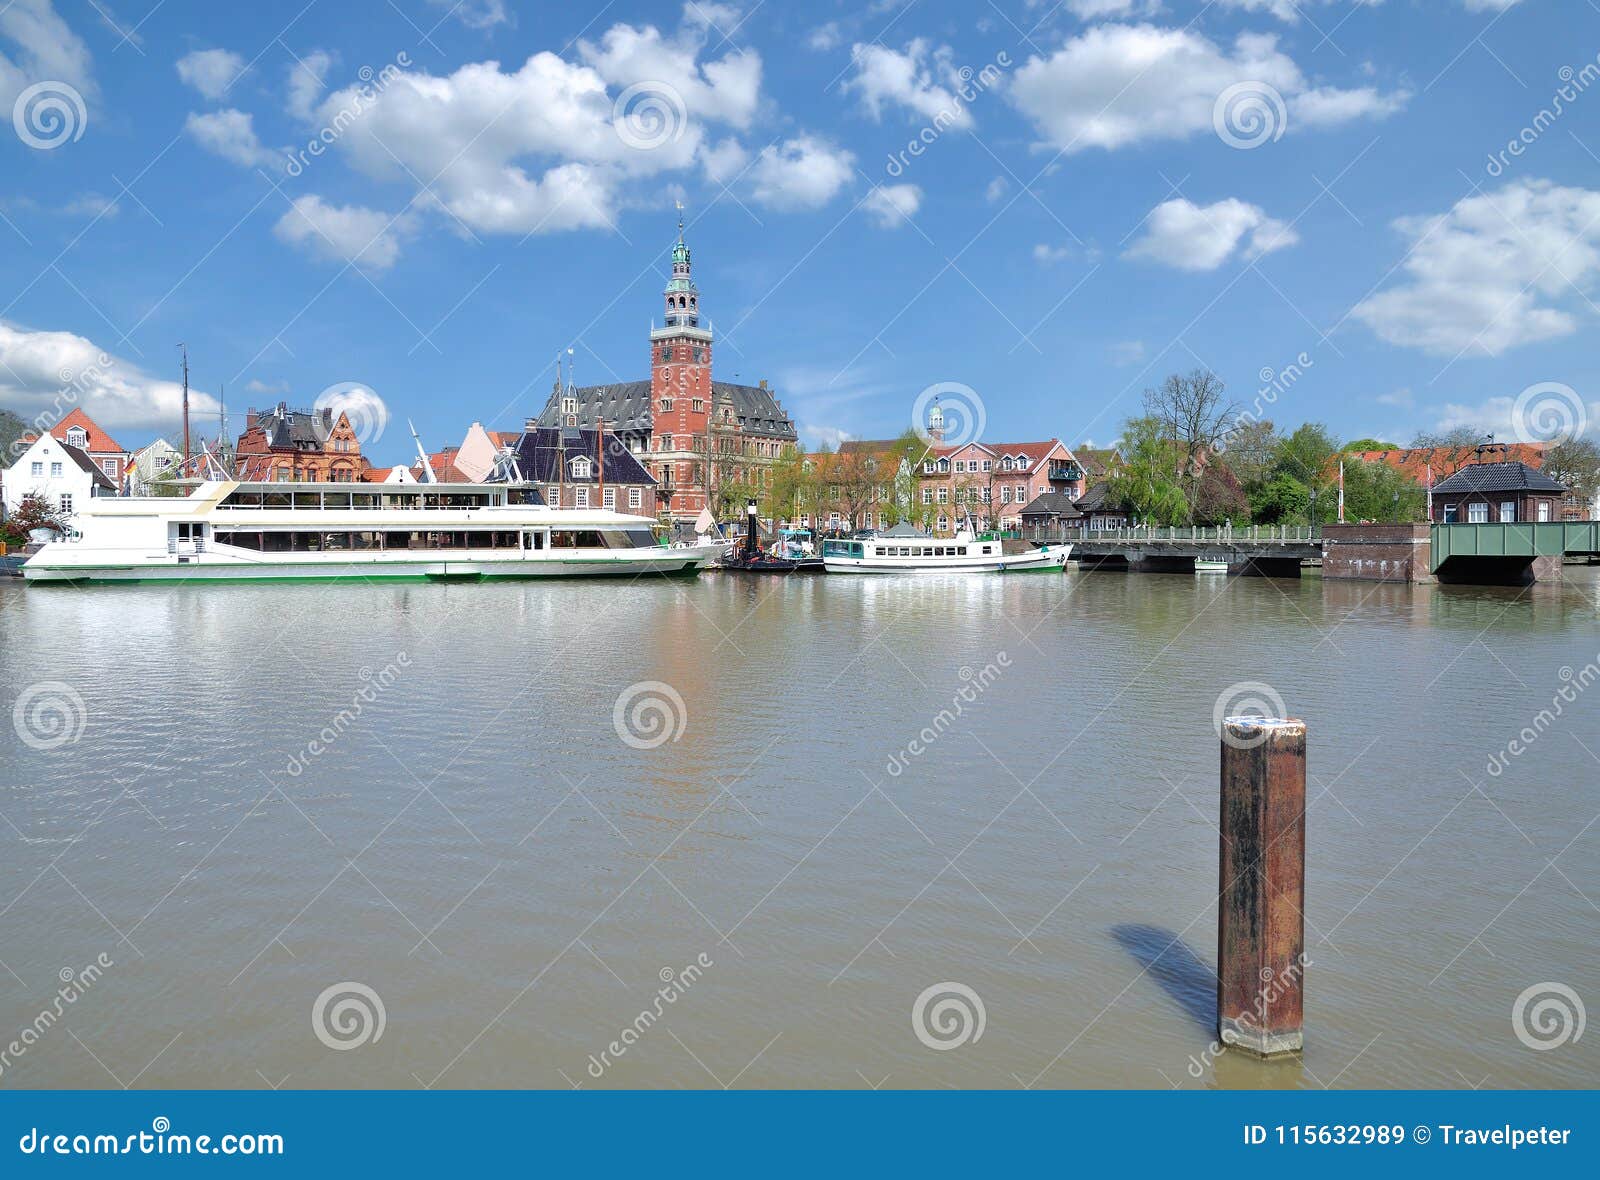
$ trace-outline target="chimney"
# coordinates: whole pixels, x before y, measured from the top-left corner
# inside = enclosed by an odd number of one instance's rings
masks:
[[[524,425],[524,432],[532,432],[538,429],[538,419],[535,417],[526,417]]]
[[[254,429],[257,424],[257,411],[252,408],[247,411],[246,420],[246,431]]]

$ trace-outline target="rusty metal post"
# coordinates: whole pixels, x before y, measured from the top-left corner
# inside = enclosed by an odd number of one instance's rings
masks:
[[[1218,1021],[1220,1042],[1264,1056],[1299,1051],[1303,1045],[1305,808],[1306,804],[1306,728],[1303,720],[1237,717],[1223,720],[1221,735],[1220,875],[1218,926]]]

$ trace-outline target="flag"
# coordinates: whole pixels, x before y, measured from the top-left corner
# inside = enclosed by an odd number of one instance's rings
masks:
[[[1339,523],[1344,523],[1345,519],[1344,461],[1341,457],[1339,464],[1338,519]]]

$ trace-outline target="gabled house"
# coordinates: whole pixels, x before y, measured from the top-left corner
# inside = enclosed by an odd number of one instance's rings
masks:
[[[1076,498],[1085,488],[1085,472],[1073,454],[1058,438],[1037,442],[1005,443],[972,442],[958,447],[934,446],[921,464],[919,496],[925,513],[936,516],[937,530],[947,533],[962,516],[969,513],[981,524],[995,524],[1004,529],[1021,527],[1021,508],[1032,500],[1054,491]]]
[[[1019,513],[1023,535],[1026,539],[1043,540],[1058,539],[1081,530],[1085,520],[1084,514],[1070,496],[1062,492],[1046,492],[1023,506]]]
[[[158,438],[133,455],[126,469],[123,487],[128,495],[138,497],[152,495],[156,484],[174,479],[182,472],[182,453],[162,438]]]
[[[75,408],[48,429],[48,433],[54,438],[85,453],[97,469],[119,489],[123,484],[127,466],[133,456],[105,431],[81,408]],[[24,441],[32,442],[36,436],[30,433],[23,436]]]
[[[532,426],[518,437],[513,448],[517,466],[523,479],[538,486],[543,501],[554,508],[602,508],[632,515],[655,516],[659,507],[656,483],[649,471],[616,434],[583,428]]]
[[[268,411],[248,410],[245,430],[239,437],[234,456],[240,480],[291,482],[359,482],[366,463],[361,454],[360,440],[343,410],[335,414],[331,408],[292,409],[283,403]]]
[[[1432,488],[1433,520],[1442,523],[1505,523],[1522,521],[1543,522],[1562,520],[1561,506],[1569,490],[1567,486],[1520,461],[1467,463]]]
[[[1109,481],[1094,484],[1074,505],[1082,517],[1080,527],[1090,532],[1127,528],[1132,524],[1134,514],[1129,507],[1111,494]]]
[[[33,439],[0,481],[0,495],[8,516],[28,495],[38,495],[64,516],[72,516],[83,502],[92,497],[117,495],[118,488],[100,465],[83,449],[60,441],[51,433]]]

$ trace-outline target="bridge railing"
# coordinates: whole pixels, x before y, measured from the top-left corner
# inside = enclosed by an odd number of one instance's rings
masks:
[[[1155,527],[1143,526],[1115,529],[1085,530],[1078,532],[1074,539],[1081,542],[1170,542],[1204,544],[1276,543],[1313,543],[1321,538],[1321,526],[1299,525],[1253,525],[1234,527],[1225,526],[1205,527],[1197,526]]]

